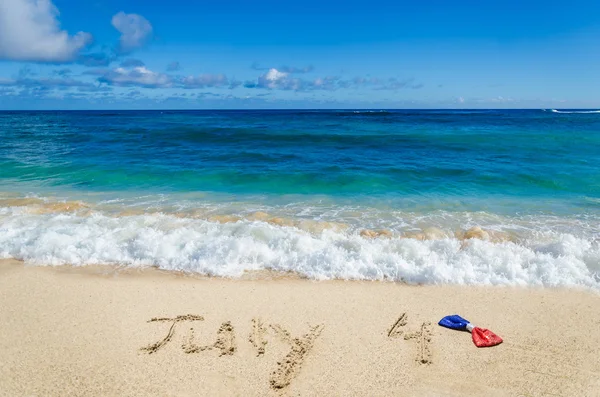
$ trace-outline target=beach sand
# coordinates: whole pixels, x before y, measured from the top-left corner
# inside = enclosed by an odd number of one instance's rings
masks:
[[[36,267],[5,259],[0,264],[0,396],[114,396],[285,395],[392,396],[600,396],[600,294],[577,290],[498,287],[420,286],[378,282],[310,281],[291,276],[264,273],[250,274],[240,280],[188,276],[154,270],[120,270],[110,267]],[[440,317],[458,313],[477,325],[488,328],[504,338],[503,345],[478,350],[472,342],[470,334],[438,327]],[[177,319],[148,322],[154,318]]]

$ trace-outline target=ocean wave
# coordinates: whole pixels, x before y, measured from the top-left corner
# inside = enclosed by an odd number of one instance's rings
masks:
[[[555,113],[568,114],[593,114],[600,113],[600,110],[596,110],[568,111],[564,111],[553,109],[551,109],[551,112]]]
[[[113,216],[81,207],[58,211],[31,212],[19,207],[4,207],[0,213],[0,257],[20,259],[32,264],[45,265],[72,265],[115,264],[134,267],[155,266],[163,269],[237,278],[246,271],[265,269],[296,273],[315,279],[391,280],[412,283],[440,283],[486,285],[579,286],[600,290],[600,245],[598,239],[543,229],[519,238],[492,238],[494,233],[475,228],[460,235],[436,229],[412,234],[402,233],[397,230],[367,231],[339,224],[307,223],[263,216],[241,217],[234,216],[206,219],[157,213],[147,214],[132,213],[127,216]]]

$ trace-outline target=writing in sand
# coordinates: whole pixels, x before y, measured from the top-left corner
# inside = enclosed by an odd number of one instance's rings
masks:
[[[276,369],[270,373],[270,387],[277,390],[286,388],[296,376],[325,328],[325,324],[309,325],[306,333],[295,337],[281,325],[275,323],[265,324],[261,318],[252,318],[251,332],[247,339],[255,353],[255,357],[260,358],[267,353],[268,338],[275,337],[289,345],[289,352],[278,361]],[[205,344],[200,344],[195,335],[194,325],[205,320],[202,315],[187,314],[173,317],[157,317],[150,319],[147,323],[164,323],[168,325],[167,333],[162,339],[141,348],[141,352],[148,354],[154,354],[158,352],[173,340],[177,329],[181,327],[184,323],[190,327],[181,344],[182,351],[186,354],[194,354],[214,350],[218,352],[219,356],[231,356],[237,353],[237,338],[235,328],[231,321],[223,322],[217,331],[217,337],[213,343]],[[425,322],[419,325],[416,329],[408,328],[408,313],[402,313],[385,333],[390,339],[402,337],[405,341],[412,340],[416,342],[415,362],[425,365],[432,363],[431,343],[432,337],[431,323]]]

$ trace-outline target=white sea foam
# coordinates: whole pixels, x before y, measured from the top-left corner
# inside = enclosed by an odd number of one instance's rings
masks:
[[[554,109],[551,109],[551,112],[555,113],[572,114],[589,114],[600,113],[600,110],[595,110],[577,111],[562,111]]]
[[[119,264],[129,266],[158,266],[163,269],[196,272],[212,275],[237,277],[247,270],[270,269],[278,271],[291,271],[317,279],[327,279],[402,280],[412,283],[433,283],[558,286],[582,286],[600,290],[600,250],[598,238],[593,235],[575,235],[550,226],[521,236],[517,241],[492,242],[473,239],[464,241],[449,236],[435,241],[400,238],[400,231],[394,230],[394,238],[363,238],[355,227],[343,230],[328,229],[312,232],[293,227],[273,225],[262,221],[243,220],[225,223],[160,214],[149,214],[118,217],[96,212],[84,216],[76,213],[33,213],[15,207],[0,209],[0,257],[22,259],[32,264],[55,265]]]

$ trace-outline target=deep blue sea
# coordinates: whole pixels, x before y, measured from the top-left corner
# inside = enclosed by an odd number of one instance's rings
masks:
[[[600,112],[536,110],[382,110],[256,111],[88,111],[0,112],[0,257],[22,259],[33,264],[116,264],[124,266],[150,266],[222,276],[239,276],[245,271],[265,269],[296,272],[312,278],[382,279],[421,283],[435,283],[579,286],[600,289]]]

